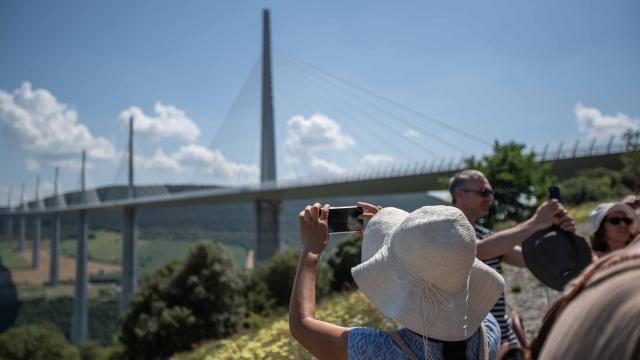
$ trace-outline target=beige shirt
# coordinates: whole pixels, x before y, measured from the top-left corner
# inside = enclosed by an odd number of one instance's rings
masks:
[[[614,266],[594,276],[583,291],[571,302],[561,315],[552,328],[540,355],[539,359],[614,359],[618,360],[631,359],[640,359],[640,259],[633,259]]]

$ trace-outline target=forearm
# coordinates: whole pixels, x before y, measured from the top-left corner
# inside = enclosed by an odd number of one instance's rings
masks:
[[[319,260],[319,255],[310,253],[307,251],[302,251],[300,257],[297,271],[293,286],[289,310],[289,322],[292,335],[298,339],[301,334],[304,330],[302,326],[304,319],[313,319],[315,315],[316,302],[315,293],[315,288],[317,268]]]
[[[489,260],[506,254],[513,250],[516,245],[520,245],[523,241],[536,232],[543,229],[535,220],[530,219],[513,227],[499,232],[482,240],[478,240],[477,245],[477,252],[476,256],[481,260]]]

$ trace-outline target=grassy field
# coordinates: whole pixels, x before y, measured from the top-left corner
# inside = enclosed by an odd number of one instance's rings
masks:
[[[6,241],[2,239],[3,240],[0,244],[0,264],[6,268],[16,270],[21,269],[25,269],[30,268],[31,264],[25,259],[21,255],[17,250],[15,245]]]
[[[187,254],[190,248],[199,241],[211,240],[218,237],[214,234],[210,239],[202,238],[192,241],[161,239],[163,240],[151,240],[143,238],[139,238],[137,243],[139,274],[143,276],[152,272],[168,262],[184,258]],[[119,233],[110,231],[100,230],[94,232],[88,242],[88,253],[89,259],[98,262],[113,264],[121,264],[122,258],[122,239]],[[243,268],[245,263],[246,251],[243,246],[234,246],[224,245],[231,254],[239,267]],[[61,255],[69,257],[75,257],[77,242],[73,239],[64,239],[61,243]],[[229,238],[230,234],[223,234],[225,238]]]

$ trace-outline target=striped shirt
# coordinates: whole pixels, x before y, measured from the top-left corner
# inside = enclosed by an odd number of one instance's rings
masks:
[[[491,314],[495,317],[500,327],[501,333],[501,338],[502,342],[507,342],[515,344],[519,343],[514,333],[509,325],[510,319],[507,309],[506,298],[503,290],[497,302],[491,310]],[[479,225],[475,223],[474,227],[477,239],[480,240],[495,234],[495,232]],[[488,265],[502,275],[503,271],[501,265],[502,256],[483,261]]]

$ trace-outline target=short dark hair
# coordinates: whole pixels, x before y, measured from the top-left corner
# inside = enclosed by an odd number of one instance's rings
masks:
[[[480,177],[485,178],[484,174],[478,170],[472,169],[467,169],[469,170],[464,170],[457,173],[452,176],[449,181],[449,191],[451,195],[452,199],[452,204],[454,205],[456,204],[455,193],[458,189],[466,185],[469,179],[476,177]]]

